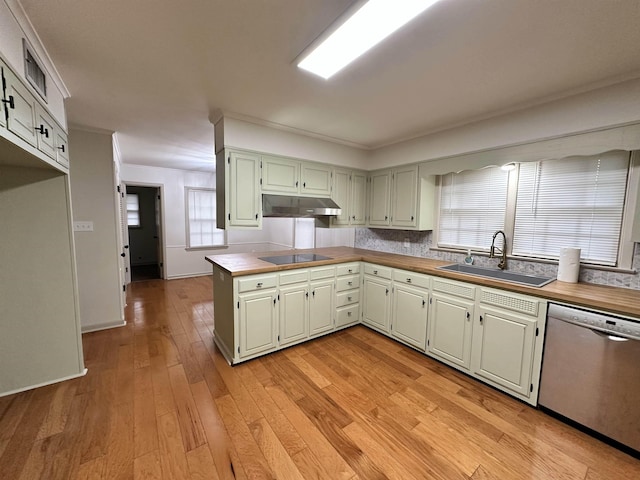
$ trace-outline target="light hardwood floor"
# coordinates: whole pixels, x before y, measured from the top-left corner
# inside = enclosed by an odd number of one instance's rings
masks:
[[[640,461],[412,350],[360,326],[327,336],[235,367],[228,366],[212,342],[213,315],[210,277],[179,280],[138,282],[130,286],[125,327],[83,335],[87,376],[0,399],[0,479],[75,479],[160,478],[169,479],[403,479],[551,479],[628,480],[640,478]]]

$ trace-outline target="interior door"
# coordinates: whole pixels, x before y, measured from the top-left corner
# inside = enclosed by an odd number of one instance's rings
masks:
[[[120,226],[122,242],[121,256],[122,260],[121,265],[121,269],[124,273],[123,277],[125,286],[131,283],[130,251],[129,246],[129,238],[127,222],[126,187],[126,183],[122,182],[120,184]]]
[[[156,231],[155,235],[157,255],[158,269],[159,276],[162,280],[165,278],[164,271],[164,254],[162,242],[162,221],[161,198],[161,190],[159,187],[156,189],[155,204],[155,213]]]

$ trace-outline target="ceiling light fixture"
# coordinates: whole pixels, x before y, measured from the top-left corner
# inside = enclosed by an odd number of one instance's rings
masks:
[[[369,0],[319,44],[314,42],[312,51],[298,62],[299,67],[327,79],[333,75],[398,29],[407,23],[439,0]]]
[[[503,165],[502,164],[501,169],[504,171],[511,171],[515,169],[516,168],[516,164],[514,163],[508,163]]]

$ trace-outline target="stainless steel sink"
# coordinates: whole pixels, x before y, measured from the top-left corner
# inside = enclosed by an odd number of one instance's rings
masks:
[[[443,270],[483,277],[496,279],[512,283],[521,284],[534,287],[541,287],[555,280],[554,278],[543,277],[512,272],[463,264],[453,264],[442,266],[436,268]]]

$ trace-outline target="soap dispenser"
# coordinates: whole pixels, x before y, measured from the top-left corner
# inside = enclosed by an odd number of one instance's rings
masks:
[[[469,248],[467,251],[467,255],[464,259],[464,263],[470,265],[472,265],[474,261],[474,259],[472,255],[471,256],[471,251]]]

